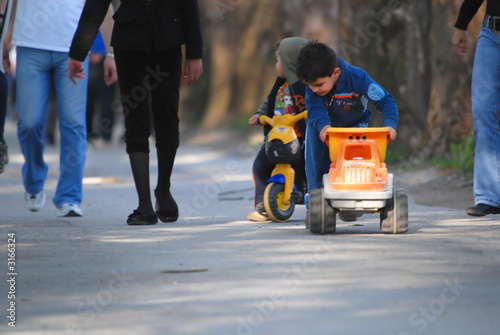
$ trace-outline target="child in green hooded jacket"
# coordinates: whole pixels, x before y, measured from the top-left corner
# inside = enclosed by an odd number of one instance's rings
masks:
[[[295,73],[298,55],[301,48],[309,42],[307,40],[299,37],[290,37],[282,40],[278,43],[275,51],[276,59],[276,71],[278,76],[266,100],[249,120],[250,125],[260,125],[258,120],[262,114],[272,118],[276,114],[297,114],[306,111],[305,100],[305,84],[298,79]],[[264,145],[263,144],[254,161],[252,170],[255,187],[255,195],[254,204],[255,212],[248,213],[247,220],[260,222],[270,220],[264,208],[263,199],[264,192],[268,181],[275,166],[267,158]],[[304,160],[302,158],[299,163],[292,165],[296,172],[296,184],[300,191],[305,193],[306,189],[305,170]],[[297,125],[296,130],[302,144],[305,134],[305,123],[302,119]],[[264,125],[264,135],[267,135],[271,128],[269,125]]]

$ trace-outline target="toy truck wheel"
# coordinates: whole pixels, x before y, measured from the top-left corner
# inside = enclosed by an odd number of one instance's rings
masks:
[[[408,229],[408,201],[406,191],[401,189],[395,190],[395,191],[392,199],[387,200],[386,206],[383,208],[380,214],[380,228],[383,233],[387,234],[391,234],[406,233]]]
[[[323,188],[311,190],[310,194],[309,203],[309,228],[311,233],[318,234],[323,234],[334,233],[336,229],[336,211],[332,208],[324,197]]]
[[[283,222],[289,219],[292,215],[294,211],[295,203],[294,197],[290,197],[290,200],[288,205],[283,204],[284,184],[273,182],[268,184],[265,190],[264,195],[264,204],[266,211],[272,220],[280,222]]]

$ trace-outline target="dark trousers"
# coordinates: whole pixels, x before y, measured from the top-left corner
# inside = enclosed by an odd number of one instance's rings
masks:
[[[125,140],[127,153],[144,152],[149,153],[149,137],[151,133],[150,125],[152,116],[157,150],[166,152],[177,149],[179,145],[179,120],[178,115],[180,82],[182,63],[181,47],[173,49],[160,52],[153,51],[141,52],[115,49],[115,60],[117,68],[123,108],[125,119]]]
[[[263,202],[264,192],[275,165],[268,160],[265,150],[265,145],[263,145],[259,151],[254,161],[252,170],[255,186],[254,208],[259,203]],[[305,194],[306,190],[305,167],[304,155],[302,150],[301,158],[291,166],[295,171],[295,185],[297,186],[297,190],[302,192]]]
[[[107,141],[111,141],[114,122],[114,111],[116,95],[116,84],[114,84],[107,86],[104,81],[104,70],[103,66],[104,60],[97,63],[89,63],[89,68],[87,98],[87,112],[86,116],[87,132],[87,139],[98,138],[102,138]],[[97,130],[94,126],[95,111],[99,112],[97,120]]]

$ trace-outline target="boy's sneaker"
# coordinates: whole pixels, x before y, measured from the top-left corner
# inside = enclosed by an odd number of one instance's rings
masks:
[[[257,222],[268,222],[272,220],[266,215],[262,215],[256,211],[254,212],[252,212],[247,215],[247,219],[250,221]]]
[[[79,205],[70,203],[63,203],[58,209],[58,217],[81,217],[82,215],[82,211]]]
[[[258,203],[255,208],[258,213],[265,216],[268,216],[266,212],[265,205],[262,203]]]
[[[0,172],[1,174],[4,170],[5,165],[9,162],[8,151],[8,147],[6,143],[1,141],[0,142]]]
[[[258,203],[255,207],[256,211],[248,214],[247,217],[248,221],[261,222],[271,221],[268,215],[265,211],[265,207],[263,203]]]
[[[46,199],[45,193],[42,191],[37,194],[33,194],[25,193],[25,200],[27,208],[31,211],[38,211],[44,207]]]

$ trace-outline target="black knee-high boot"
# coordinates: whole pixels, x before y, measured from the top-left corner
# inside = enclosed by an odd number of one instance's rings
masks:
[[[164,222],[175,222],[179,216],[177,204],[173,198],[170,191],[170,180],[176,154],[177,148],[174,147],[167,150],[157,150],[158,164],[158,179],[157,186],[155,190],[155,194],[157,201],[157,213],[160,220]]]
[[[129,157],[136,189],[138,196],[138,207],[129,217],[127,221],[128,225],[138,225],[155,224],[157,221],[157,217],[152,206],[150,190],[149,169],[149,153],[141,152],[129,153]]]

